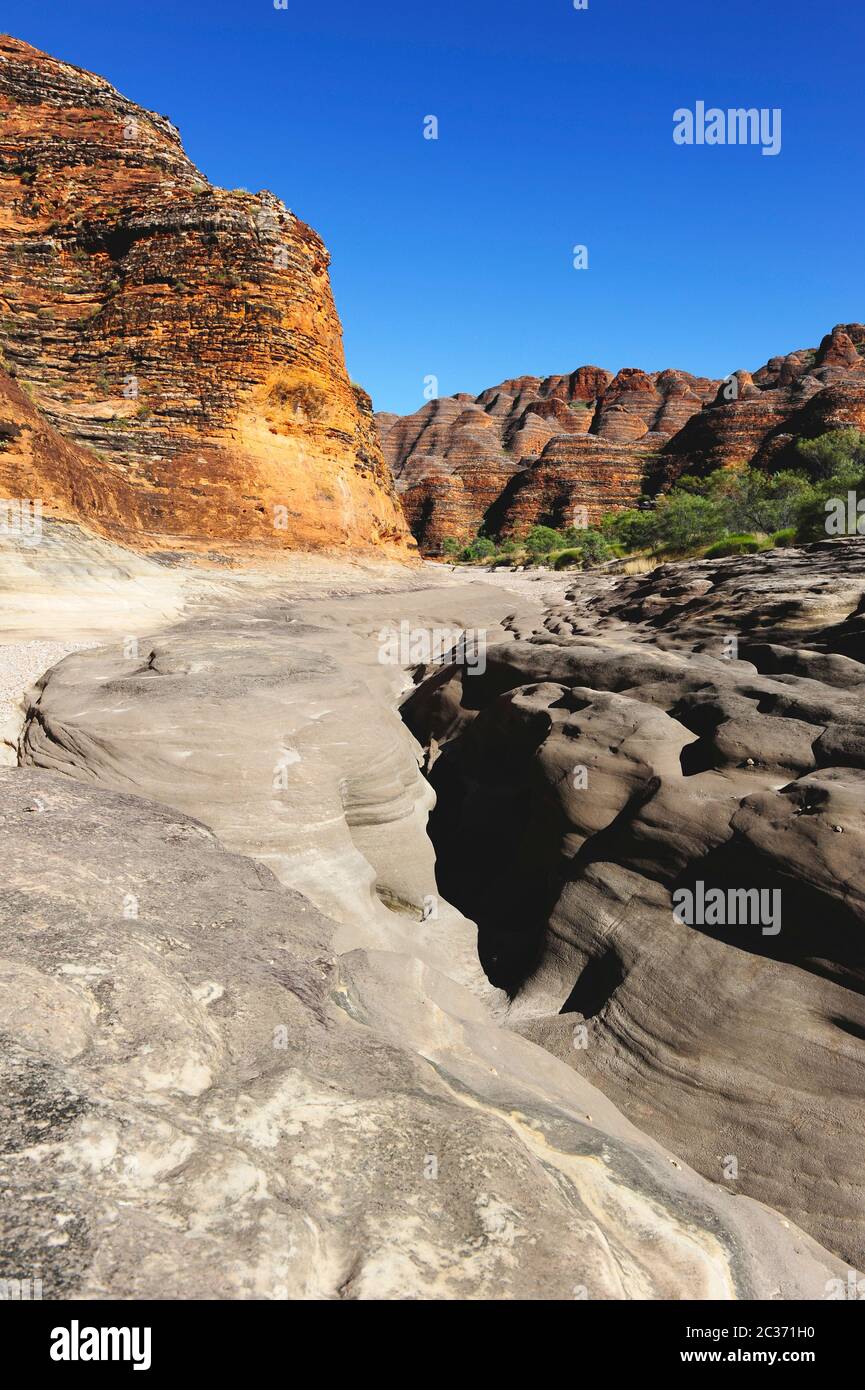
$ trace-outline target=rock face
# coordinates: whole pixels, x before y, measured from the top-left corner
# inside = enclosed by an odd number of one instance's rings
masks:
[[[429,676],[403,706],[408,726],[427,747],[437,807],[431,820],[441,892],[479,925],[479,952],[491,981],[510,993],[510,1023],[598,1086],[638,1124],[713,1179],[777,1208],[860,1269],[865,1261],[865,1182],[861,1160],[865,1082],[865,543],[851,539],[746,558],[666,566],[633,578],[585,577],[535,631],[517,626],[518,640],[489,650],[483,675],[454,669]],[[696,907],[714,889],[713,909]]]
[[[188,159],[170,120],[132,104],[97,76],[50,58],[16,39],[0,39],[0,323],[4,360],[49,427],[68,443],[50,469],[18,476],[7,457],[2,481],[14,497],[38,497],[58,517],[77,518],[104,535],[141,546],[196,549],[214,541],[233,546],[406,548],[406,527],[378,446],[369,397],[347,377],[328,273],[328,255],[319,237],[270,194],[214,189]],[[0,446],[10,427],[32,429],[4,378],[0,386]]]
[[[811,437],[842,425],[865,426],[865,326],[854,324],[834,328],[817,349],[802,350],[773,359],[755,373],[737,372],[723,383],[670,370],[652,374],[626,368],[614,376],[596,367],[583,367],[568,377],[514,379],[473,398],[463,395],[433,401],[411,417],[378,416],[385,455],[394,473],[413,532],[425,551],[437,554],[445,537],[471,538],[483,523],[489,534],[518,535],[537,523],[561,527],[598,521],[604,513],[633,505],[639,495],[669,486],[683,472],[701,472],[742,463],[775,468],[796,463],[795,438]]]
[[[650,470],[655,485],[665,486],[685,471],[699,473],[745,462],[764,467],[796,466],[795,439],[814,437],[829,430],[847,426],[865,427],[865,326],[855,323],[837,326],[823,338],[819,348],[801,350],[771,360],[756,373],[735,372],[735,399],[728,401],[721,395],[711,408],[694,417],[672,438]]]
[[[475,399],[465,395],[435,400],[410,417],[377,416],[384,452],[394,474],[412,530],[425,550],[436,553],[446,537],[471,538],[485,520],[489,530],[508,535],[536,522],[569,525],[578,507],[585,507],[592,521],[617,502],[626,506],[639,492],[647,452],[658,449],[681,424],[716,394],[718,383],[674,371],[649,374],[629,368],[616,375],[587,365],[566,376],[516,378],[489,389]]]
[[[479,970],[473,925],[436,895],[432,851],[423,829],[432,796],[417,767],[418,750],[392,706],[405,672],[378,659],[380,630],[407,617],[423,626],[485,624],[491,640],[506,643],[511,625],[539,619],[485,585],[423,590],[402,588],[311,602],[277,590],[197,612],[152,637],[73,655],[32,690],[18,768],[1,770],[0,842],[8,872],[0,909],[0,1108],[10,1112],[0,1130],[4,1268],[42,1278],[46,1297],[431,1298],[821,1298],[846,1267],[770,1210],[705,1181],[640,1132],[573,1069],[499,1022],[504,1001]]]

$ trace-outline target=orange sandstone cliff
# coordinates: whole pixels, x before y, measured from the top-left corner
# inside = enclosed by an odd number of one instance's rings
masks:
[[[214,188],[185,156],[178,132],[168,119],[134,105],[98,76],[53,59],[18,40],[0,36],[0,488],[6,497],[40,498],[46,514],[73,519],[116,540],[150,549],[338,548],[406,555],[414,548],[379,445],[368,396],[348,379],[328,273],[328,254],[318,236],[272,195]]]

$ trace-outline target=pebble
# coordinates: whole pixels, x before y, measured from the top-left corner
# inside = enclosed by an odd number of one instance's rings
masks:
[[[0,728],[20,714],[20,700],[26,690],[43,674],[71,652],[87,649],[99,645],[96,641],[66,642],[39,640],[0,644]]]

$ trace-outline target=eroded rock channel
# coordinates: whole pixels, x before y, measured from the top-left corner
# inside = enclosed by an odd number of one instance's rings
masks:
[[[508,1024],[597,1086],[634,1121],[709,1177],[778,1209],[859,1267],[865,1257],[861,1140],[865,1073],[865,837],[865,556],[860,543],[840,541],[757,557],[666,566],[644,576],[618,579],[585,576],[536,628],[489,650],[483,675],[452,668],[431,674],[402,706],[406,723],[430,755],[429,778],[439,801],[430,822],[442,893],[479,924],[479,956],[489,979],[509,994]]]
[[[542,626],[542,614],[485,584],[426,587],[403,580],[307,602],[290,593],[231,597],[142,639],[136,656],[110,644],[66,657],[32,690],[18,768],[5,769],[0,829],[6,866],[1,1003],[3,1095],[16,1098],[16,1139],[2,1155],[4,1249],[43,1279],[46,1296],[418,1298],[796,1298],[819,1297],[846,1266],[777,1213],[699,1176],[572,1067],[500,1021],[508,1000],[480,971],[474,924],[441,896],[433,916],[416,911],[437,888],[426,820],[432,797],[418,770],[420,751],[394,709],[405,675],[377,662],[377,635],[387,622],[484,627],[494,648],[520,660],[519,631]]]

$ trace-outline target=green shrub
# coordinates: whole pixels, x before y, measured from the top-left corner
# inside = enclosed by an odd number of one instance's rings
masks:
[[[583,559],[584,566],[592,566],[600,564],[609,559],[611,554],[611,548],[601,532],[595,528],[588,528],[580,535],[574,548],[580,551]]]
[[[698,495],[676,488],[667,495],[660,497],[654,514],[653,539],[654,547],[677,553],[683,553],[696,547],[709,544],[721,539],[726,530],[723,508],[715,499]]]
[[[553,563],[554,570],[560,570],[573,567],[583,568],[583,552],[575,548],[560,551],[555,557]]]
[[[469,562],[475,562],[490,558],[495,554],[496,548],[493,542],[488,538],[479,536],[469,543],[462,552],[462,558]]]
[[[797,452],[807,463],[811,476],[818,479],[830,477],[843,471],[852,464],[865,470],[865,434],[852,427],[830,431],[814,439],[797,441]]]
[[[705,477],[682,475],[670,491],[657,497],[653,504],[605,515],[596,527],[558,530],[546,525],[535,525],[521,542],[510,538],[497,544],[483,536],[471,542],[446,540],[442,552],[471,560],[496,558],[498,564],[517,554],[530,565],[548,561],[558,568],[580,565],[585,568],[637,552],[675,557],[704,553],[711,557],[755,552],[771,544],[790,545],[835,534],[827,522],[827,504],[852,492],[860,499],[865,498],[865,432],[849,428],[829,432],[816,439],[799,441],[795,451],[803,466],[774,473],[748,467],[719,469]]]
[[[654,544],[656,522],[654,512],[650,510],[636,509],[630,509],[621,512],[609,513],[603,517],[600,529],[610,544],[627,552],[649,548]]]
[[[813,492],[813,483],[803,472],[785,471],[772,475],[754,468],[717,470],[706,481],[708,493],[721,507],[726,531],[735,535],[757,532],[769,534],[794,524],[802,507],[807,503]]]
[[[562,546],[564,539],[562,534],[550,527],[542,525],[536,525],[529,530],[524,542],[525,548],[529,556],[536,557],[548,555],[552,551]]]
[[[797,514],[796,535],[798,541],[821,540],[834,533],[829,526],[829,504],[837,499],[844,503],[850,491],[860,500],[865,494],[865,434],[858,430],[850,428],[828,432],[814,440],[800,441],[796,448],[818,475]]]
[[[705,552],[705,558],[710,559],[736,555],[756,553],[766,547],[754,535],[730,535],[711,545]]]

